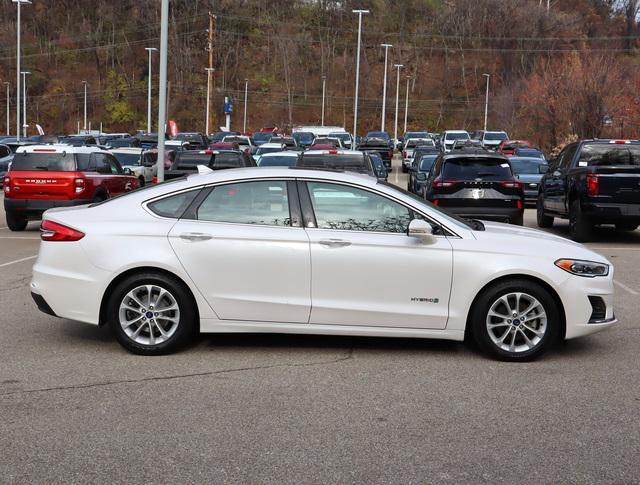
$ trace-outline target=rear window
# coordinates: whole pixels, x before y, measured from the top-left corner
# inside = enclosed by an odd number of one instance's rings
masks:
[[[502,159],[482,158],[461,158],[452,159],[446,160],[443,169],[443,178],[449,180],[473,180],[477,179],[488,180],[508,180],[513,178],[509,163]]]
[[[504,140],[508,138],[506,133],[496,132],[486,132],[484,135],[484,140],[493,141],[500,141]]]
[[[543,160],[539,159],[523,159],[515,157],[510,157],[510,163],[515,174],[539,174],[539,167],[546,164]]]
[[[177,158],[175,162],[176,167],[172,167],[179,169],[185,167],[189,168],[193,167],[197,165],[209,165],[212,155],[208,154],[193,153],[188,151],[184,151],[179,153]]]
[[[112,153],[118,161],[122,166],[139,166],[140,164],[141,154],[121,153]]]
[[[294,166],[297,162],[297,157],[293,156],[276,156],[266,156],[261,158],[258,165],[261,167],[274,166],[288,166],[286,167]]]
[[[620,166],[629,165],[636,166],[640,165],[640,145],[622,144],[592,144],[583,146],[579,157],[578,166]]]
[[[292,135],[293,137],[294,138],[300,142],[309,143],[313,141],[314,137],[313,133],[307,132],[297,132]],[[254,134],[254,138],[255,140],[255,136]]]
[[[446,140],[466,140],[470,139],[468,133],[447,133],[445,137]]]
[[[371,172],[371,166],[365,159],[363,155],[335,154],[337,155],[303,155],[300,159],[299,166],[309,168],[316,168],[340,170],[368,173]]]
[[[16,153],[14,157],[11,169],[13,171],[76,171],[76,163],[74,154],[64,152],[56,153],[29,153],[23,152],[21,153]]]
[[[273,137],[273,133],[271,132],[258,132],[253,134],[253,139],[256,141],[268,141],[269,139]]]
[[[261,147],[257,149],[256,154],[257,155],[263,155],[269,153],[273,153],[278,152],[283,150],[282,147]]]
[[[243,159],[241,155],[237,153],[220,153],[215,156],[213,162],[212,169],[222,169],[244,167]]]

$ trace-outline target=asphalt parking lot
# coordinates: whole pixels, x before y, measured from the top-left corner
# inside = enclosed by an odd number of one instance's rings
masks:
[[[562,344],[535,363],[512,364],[493,361],[460,343],[421,340],[267,335],[206,335],[179,354],[154,358],[133,356],[122,349],[106,330],[40,314],[29,296],[30,270],[39,246],[38,223],[32,223],[24,234],[8,231],[0,212],[0,418],[0,483],[153,482],[210,483],[640,483],[640,324],[637,317],[640,289],[640,231],[624,233],[601,229],[590,246],[615,264],[617,326],[609,331]],[[406,176],[394,169],[389,180],[406,188]],[[560,220],[552,231],[567,236],[567,223]],[[525,224],[535,228],[535,212],[527,209]]]

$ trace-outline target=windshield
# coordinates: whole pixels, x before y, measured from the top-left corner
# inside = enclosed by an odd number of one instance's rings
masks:
[[[419,170],[419,171],[424,172],[428,172],[430,171],[433,164],[437,157],[437,155],[426,155],[428,156],[423,156],[420,161]]]
[[[462,157],[450,159],[445,161],[443,172],[443,179],[448,180],[485,180],[489,181],[496,180],[508,180],[513,178],[509,163],[502,159],[480,158],[465,158]]]
[[[213,155],[209,154],[192,153],[188,151],[184,151],[179,153],[178,159],[174,162],[175,167],[171,167],[174,168],[192,167],[198,165],[208,165]]]
[[[535,158],[544,159],[545,158],[543,153],[536,149],[520,148],[516,150],[516,155],[524,157],[531,157]]]
[[[578,166],[614,166],[631,165],[636,166],[640,165],[640,145],[622,144],[588,144],[583,146],[580,155]]]
[[[540,174],[539,169],[540,165],[546,165],[543,160],[539,159],[512,157],[511,156],[510,161],[513,171],[516,175],[525,174]]]
[[[309,143],[313,142],[314,138],[314,137],[313,133],[309,132],[297,132],[292,134],[292,136],[296,141],[304,143]]]
[[[509,138],[508,137],[507,134],[503,132],[485,132],[484,136],[484,140],[493,141],[501,141]]]
[[[297,156],[269,155],[261,158],[258,163],[259,167],[276,166],[286,166],[288,167],[295,166],[297,162]]]
[[[174,137],[174,140],[191,141],[201,141],[201,138],[199,134],[193,134],[181,133],[183,134],[179,134]]]
[[[414,138],[430,138],[430,136],[428,132],[408,132],[407,134],[406,132],[404,139],[407,140]]]
[[[269,153],[273,153],[283,151],[281,147],[261,147],[257,149],[256,154],[257,155],[263,155]]]
[[[30,153],[23,152],[15,154],[11,168],[12,171],[63,171],[76,171],[76,164],[74,154],[64,152],[58,153]]]
[[[259,142],[266,142],[274,136],[275,135],[271,132],[257,132],[253,134],[253,137],[254,141]]]
[[[434,144],[432,140],[428,139],[412,139],[406,142],[406,148],[414,148],[417,146],[434,146]]]
[[[384,132],[376,131],[378,132],[368,132],[366,135],[367,138],[381,138],[388,141],[390,139],[390,135],[388,133]]]
[[[470,139],[468,133],[464,132],[456,132],[452,133],[447,133],[445,137],[445,140],[449,141],[460,140],[466,140]]]
[[[326,155],[322,154],[314,155],[303,155],[300,159],[299,166],[307,168],[317,168],[332,169],[367,173],[371,172],[371,167],[366,161],[364,155],[355,153],[357,154],[348,154]]]
[[[120,153],[115,153],[111,152],[116,158],[122,166],[139,166],[140,164],[141,158],[140,154]]]
[[[350,135],[347,133],[340,132],[336,133],[331,133],[327,136],[333,138],[337,138],[343,141],[350,141]]]

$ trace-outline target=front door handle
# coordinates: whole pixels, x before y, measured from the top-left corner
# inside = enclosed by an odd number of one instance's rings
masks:
[[[327,240],[323,240],[319,241],[319,245],[320,244],[327,247],[333,248],[346,247],[351,245],[351,242],[345,240],[339,239],[331,239]]]
[[[209,240],[213,238],[214,237],[209,234],[201,233],[183,233],[178,236],[182,239],[194,242],[199,241],[204,241]]]

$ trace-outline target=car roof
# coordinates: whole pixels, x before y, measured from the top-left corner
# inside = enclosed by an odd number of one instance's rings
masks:
[[[358,150],[339,149],[331,150],[315,150],[311,149],[306,151],[302,153],[303,156],[310,155],[329,155],[344,154],[348,154],[363,155],[363,152]]]
[[[268,158],[276,156],[297,157],[300,155],[300,152],[287,150],[282,150],[284,151],[276,152],[270,152],[260,156],[263,158]]]
[[[75,146],[64,144],[36,144],[32,145],[25,145],[18,148],[17,153],[51,152],[52,153],[87,153],[100,152],[107,153],[107,151],[98,145],[84,146]]]
[[[281,148],[283,145],[283,143],[272,142],[268,142],[261,145],[260,145],[259,149],[264,148]]]

